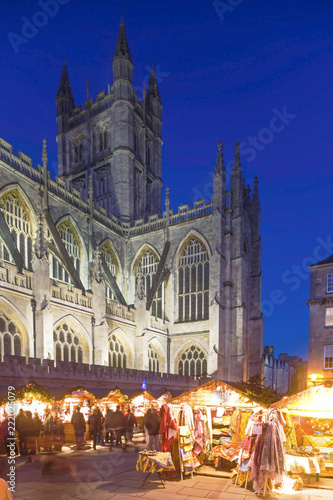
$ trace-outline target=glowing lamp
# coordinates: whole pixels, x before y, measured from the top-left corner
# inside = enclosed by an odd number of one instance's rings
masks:
[[[310,378],[313,383],[315,383],[317,379],[317,375],[318,374],[315,373],[311,374]]]

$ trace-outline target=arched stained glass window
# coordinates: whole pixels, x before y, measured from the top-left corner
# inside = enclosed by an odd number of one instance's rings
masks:
[[[1,198],[0,205],[3,211],[3,214],[13,239],[22,258],[24,267],[31,270],[32,248],[32,242],[34,237],[31,220],[31,216],[25,204],[21,198],[14,193],[8,193]],[[0,239],[0,259],[8,261],[12,261],[5,243]]]
[[[160,365],[158,353],[152,344],[148,344],[148,363],[149,371],[154,372],[160,372]]]
[[[116,258],[108,241],[101,246],[101,252],[105,261],[106,264],[112,276],[116,276],[117,272],[117,263]],[[112,289],[109,284],[110,283],[106,283],[106,299],[109,300],[116,300],[116,297]]]
[[[10,319],[0,310],[0,353],[3,353],[5,355],[11,355],[22,356],[22,336],[19,330],[14,321]]]
[[[71,327],[66,323],[60,325],[53,331],[54,351],[54,358],[57,362],[61,361],[78,363],[83,362],[83,348],[85,341],[80,342],[79,337]]]
[[[145,293],[147,297],[152,286],[154,278],[158,268],[159,260],[155,254],[150,250],[146,250],[142,255],[138,263],[136,273],[136,281],[138,280],[138,276],[141,275],[143,276],[145,288]],[[159,287],[156,293],[152,302],[151,309],[151,314],[156,317],[164,319],[164,304],[165,286],[164,281]]]
[[[80,276],[80,262],[81,260],[79,239],[72,225],[69,221],[63,221],[58,227],[58,231],[67,251],[69,256],[73,262],[74,266]],[[50,253],[50,272],[51,278],[56,280],[67,283],[71,283],[70,277],[66,269],[63,264],[54,254]]]
[[[119,339],[116,335],[113,334],[109,336],[109,366],[121,368],[126,368],[127,360],[125,350],[123,345]]]
[[[204,245],[196,238],[192,238],[185,247],[180,258],[178,272],[178,317],[180,322],[184,322],[208,319],[209,315],[209,261],[207,251]]]
[[[207,360],[203,351],[199,347],[192,345],[181,354],[178,364],[178,373],[181,375],[199,376],[207,374]]]

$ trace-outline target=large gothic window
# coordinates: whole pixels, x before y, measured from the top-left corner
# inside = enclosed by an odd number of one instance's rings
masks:
[[[186,350],[182,354],[179,360],[178,365],[178,371],[179,375],[201,376],[207,374],[207,360],[202,350],[196,346],[192,345]]]
[[[141,257],[138,264],[136,272],[136,278],[138,278],[141,274],[143,278],[145,286],[145,293],[147,297],[152,286],[154,277],[157,271],[159,261],[157,257],[151,250],[147,250]],[[163,319],[164,313],[164,300],[165,286],[163,282],[158,289],[156,293],[152,302],[151,310],[151,314],[155,316]]]
[[[79,275],[80,273],[80,252],[79,239],[74,229],[69,221],[66,221],[61,223],[58,227],[58,231],[67,251],[67,252],[73,263]],[[71,283],[70,278],[66,269],[63,265],[58,258],[51,254],[50,257],[51,261],[50,272],[53,279],[67,283]]]
[[[26,269],[31,269],[31,265],[33,246],[33,234],[31,220],[29,213],[25,205],[17,195],[13,193],[10,193],[2,197],[0,204],[2,208],[4,217],[18,250],[22,257],[24,265]],[[0,258],[8,261],[12,260],[4,243],[1,240],[0,247]]]
[[[123,345],[117,337],[113,333],[109,338],[109,352],[108,350],[109,358],[109,366],[120,368],[127,368],[127,359],[125,351]]]
[[[2,360],[3,355],[11,355],[22,356],[22,336],[14,322],[10,319],[0,310],[0,355]]]
[[[178,291],[178,317],[180,322],[208,319],[209,315],[209,261],[206,248],[198,239],[192,238],[185,247],[180,258],[178,272],[178,282],[179,286]]]
[[[83,363],[83,358],[84,346],[82,341],[80,340],[80,336],[66,323],[60,325],[53,331],[54,353],[54,358],[56,363],[62,361],[78,363]]]
[[[117,272],[117,263],[116,258],[109,242],[105,242],[101,247],[101,252],[105,261],[106,264],[111,274],[111,275],[115,277]],[[116,300],[115,294],[109,284],[107,282],[106,287],[106,299],[109,300]]]
[[[160,372],[160,365],[158,353],[152,344],[148,344],[148,355],[149,371],[154,372]]]

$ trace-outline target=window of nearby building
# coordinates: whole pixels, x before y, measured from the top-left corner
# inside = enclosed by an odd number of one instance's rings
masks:
[[[67,323],[63,323],[65,324],[60,325],[53,331],[54,351],[54,358],[56,363],[62,361],[68,362],[83,363],[83,347],[81,344],[79,337]]]
[[[196,346],[192,345],[187,350],[183,352],[179,360],[178,365],[178,373],[181,375],[199,376],[207,374],[207,360],[202,350]]]
[[[333,369],[333,345],[326,345],[328,346],[324,346],[324,369]]]
[[[9,193],[3,197],[0,204],[3,210],[3,214],[16,246],[22,257],[24,265],[26,269],[31,269],[31,265],[33,245],[33,236],[32,227],[28,211],[19,197],[13,193]],[[0,244],[0,258],[9,261],[11,261],[8,250],[2,241]]]
[[[148,355],[149,367],[149,371],[155,372],[159,372],[160,371],[159,362],[159,358],[157,352],[153,346],[151,345],[153,344],[149,344],[148,347]]]
[[[333,307],[329,307],[327,308],[326,309],[326,315],[325,322],[325,326],[333,326]]]
[[[180,258],[178,273],[179,292],[178,301],[178,318],[180,322],[208,319],[209,315],[209,262],[206,247],[197,239],[193,237],[185,247]]]
[[[119,339],[118,339],[114,334],[109,337],[109,350],[108,354],[109,360],[109,366],[120,368],[126,368],[127,360],[126,354],[123,346]]]
[[[147,250],[141,257],[138,264],[136,274],[136,279],[140,274],[143,276],[145,287],[145,293],[147,297],[152,286],[154,277],[157,271],[159,261],[157,257],[151,250]],[[158,289],[156,293],[152,302],[151,311],[152,315],[157,316],[155,317],[163,318],[164,314],[164,298],[165,286],[163,282]]]
[[[327,276],[327,293],[333,293],[333,273],[329,273]]]

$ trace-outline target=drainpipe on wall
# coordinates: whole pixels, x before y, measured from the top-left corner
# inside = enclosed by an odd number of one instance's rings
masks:
[[[169,335],[169,331],[167,328],[167,373],[169,376],[170,372],[170,355],[171,343],[171,339]]]
[[[31,303],[33,319],[33,342],[34,358],[36,358],[36,321],[35,317],[36,307],[36,301],[35,299],[31,299]]]
[[[94,334],[95,334],[94,330],[95,326],[95,320],[94,315],[91,319],[92,335],[92,365],[96,364],[95,363],[95,339]]]

